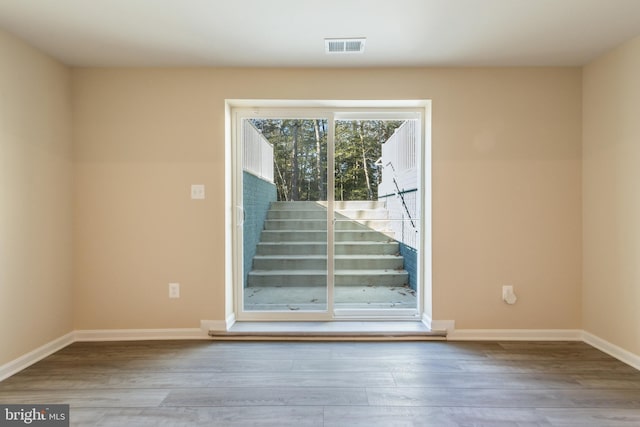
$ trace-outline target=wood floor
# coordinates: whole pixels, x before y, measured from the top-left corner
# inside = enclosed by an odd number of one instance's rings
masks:
[[[640,372],[583,343],[555,343],[515,342],[504,343],[398,342],[387,343],[347,342],[322,343],[173,341],[157,342],[76,343],[0,383],[0,403],[70,403],[72,425],[91,426],[367,426],[640,426]]]

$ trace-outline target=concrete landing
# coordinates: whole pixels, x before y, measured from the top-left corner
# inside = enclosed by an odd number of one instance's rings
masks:
[[[269,311],[326,310],[326,286],[302,286],[264,287],[251,287],[245,289],[244,302],[244,311]],[[417,299],[414,291],[407,287],[399,286],[395,287],[381,286],[335,286],[335,304],[337,309],[362,309],[417,308]]]

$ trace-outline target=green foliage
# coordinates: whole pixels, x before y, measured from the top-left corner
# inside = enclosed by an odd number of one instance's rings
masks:
[[[336,121],[335,164],[335,178],[336,200],[377,200],[377,188],[381,178],[381,170],[375,163],[381,156],[381,145],[389,139],[394,132],[403,122],[399,121],[365,120],[354,120],[352,121]]]
[[[304,200],[315,201],[327,199],[327,120],[307,119],[253,119],[252,123],[274,147],[275,179],[279,200]],[[381,144],[387,140],[402,123],[402,121],[360,120],[335,122],[335,195],[337,200],[375,200],[377,196],[377,188],[381,175],[381,170],[374,164],[381,155]]]

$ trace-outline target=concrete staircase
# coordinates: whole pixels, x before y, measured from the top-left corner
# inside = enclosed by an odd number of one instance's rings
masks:
[[[327,240],[326,202],[273,202],[270,208],[247,282],[247,287],[314,287],[326,285],[327,249]],[[402,287],[408,283],[408,274],[403,268],[404,261],[399,252],[399,244],[384,233],[388,231],[387,212],[383,202],[356,201],[352,202],[336,202],[335,249],[335,286]]]

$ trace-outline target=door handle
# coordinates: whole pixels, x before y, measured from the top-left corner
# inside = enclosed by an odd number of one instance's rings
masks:
[[[237,224],[238,226],[242,226],[244,225],[245,217],[245,212],[242,206],[236,206],[236,214]]]

